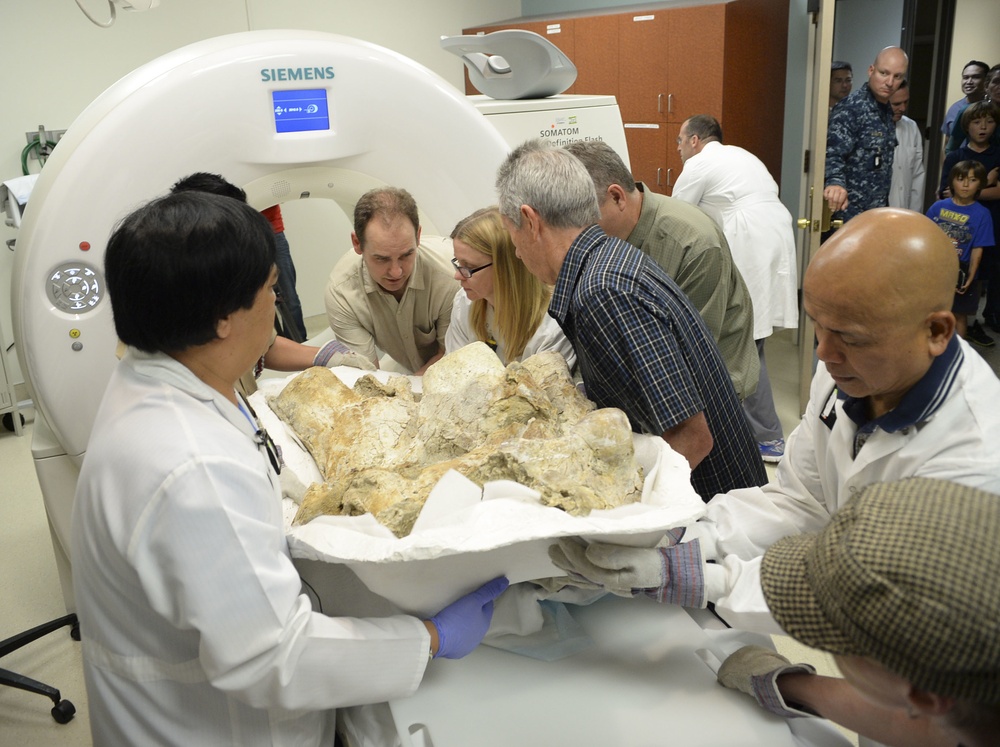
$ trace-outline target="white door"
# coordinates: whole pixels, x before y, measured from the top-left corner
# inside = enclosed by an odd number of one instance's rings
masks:
[[[818,0],[817,9],[810,13],[809,47],[810,71],[807,78],[804,143],[810,154],[808,171],[803,175],[802,198],[798,223],[801,239],[801,277],[818,247],[824,226],[824,201],[822,197],[824,182],[825,154],[827,134],[830,69],[832,59],[835,0]],[[804,413],[808,400],[813,367],[813,325],[804,312],[800,313],[800,384],[799,391],[800,413]],[[829,221],[828,211],[825,220]]]

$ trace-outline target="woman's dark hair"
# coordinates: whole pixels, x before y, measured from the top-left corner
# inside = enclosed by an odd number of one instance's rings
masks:
[[[128,215],[112,232],[105,255],[105,272],[117,334],[123,342],[146,352],[174,353],[215,340],[218,322],[235,311],[250,308],[272,271],[275,261],[274,234],[269,222],[258,211],[235,199],[200,192],[186,191],[156,199]]]

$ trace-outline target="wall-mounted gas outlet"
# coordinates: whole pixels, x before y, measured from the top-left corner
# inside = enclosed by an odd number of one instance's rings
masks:
[[[25,132],[26,140],[29,145],[37,142],[41,142],[41,148],[37,147],[29,149],[28,157],[34,160],[38,160],[39,154],[39,149],[47,157],[51,150],[49,143],[58,143],[61,137],[65,134],[66,130],[47,130],[41,125],[37,130]]]

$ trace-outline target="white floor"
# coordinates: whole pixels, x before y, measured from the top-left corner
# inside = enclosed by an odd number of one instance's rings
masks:
[[[0,569],[0,636],[9,636],[65,614],[45,513],[31,455],[31,425],[33,410],[23,411],[28,423],[22,438],[0,429],[0,544],[5,551]],[[57,725],[50,716],[51,701],[41,696],[0,686],[0,745],[91,747],[79,645],[70,638],[68,628],[52,634],[2,659],[0,666],[40,680],[60,689],[63,697],[71,700],[77,707],[77,716],[67,725]],[[788,433],[798,421],[798,349],[792,342],[791,333],[785,332],[771,337],[766,350],[778,411]],[[788,639],[775,639],[779,649],[793,660],[810,661],[826,674],[834,672],[830,660],[823,654],[803,648]],[[985,351],[996,370],[1000,362],[1000,348]]]

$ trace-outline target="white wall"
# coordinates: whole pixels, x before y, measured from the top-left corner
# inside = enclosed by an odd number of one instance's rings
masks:
[[[66,129],[83,109],[106,88],[133,69],[173,49],[216,35],[269,28],[300,28],[354,36],[381,45],[415,59],[458,88],[464,88],[462,61],[439,47],[439,36],[460,34],[463,28],[521,14],[520,0],[370,0],[353,3],[324,0],[163,0],[158,8],[144,13],[120,13],[114,26],[105,30],[90,23],[72,0],[35,0],[16,2],[5,0],[0,7],[0,42],[5,68],[0,84],[0,180],[21,175],[20,152],[27,142],[24,133],[44,124],[47,129]],[[306,315],[322,313],[322,288],[330,266],[350,244],[346,219],[338,208],[318,204],[289,206],[283,211],[299,274],[299,289]],[[3,244],[16,236],[16,231],[0,223],[0,325],[10,345],[12,334],[9,288],[14,255]],[[93,16],[106,19],[108,12],[106,0],[80,0]],[[128,153],[108,153],[107,168],[128,168]],[[10,356],[16,382],[22,381],[14,350]],[[39,170],[37,162],[31,163],[31,172]],[[401,112],[401,116],[419,116],[415,113]]]
[[[887,46],[899,45],[901,40],[903,13],[903,0],[837,0],[833,50],[833,59],[849,62],[853,68],[855,89],[867,80],[867,70],[880,50]]]

